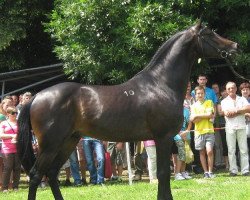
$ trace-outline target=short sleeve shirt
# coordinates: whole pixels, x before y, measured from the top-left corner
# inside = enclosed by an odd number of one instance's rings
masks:
[[[213,89],[212,89],[208,87],[206,87],[205,90],[205,100],[210,100],[214,103],[212,104],[217,104],[218,103],[218,99]],[[193,89],[192,93],[191,93],[194,98],[195,98],[195,93]]]
[[[11,139],[2,139],[2,153],[7,154],[11,153],[15,153],[17,152],[16,145],[15,143],[11,143]],[[9,134],[17,134],[17,130],[18,130],[17,124],[12,124],[10,125],[6,120],[2,122],[1,121],[0,128],[2,129],[4,133]]]
[[[214,105],[212,101],[210,100],[206,100],[202,102],[198,101],[191,106],[191,115],[194,114],[207,114],[213,112],[214,112]],[[196,135],[199,134],[214,133],[214,129],[213,124],[209,119],[203,119],[198,122],[195,122],[195,133]]]
[[[246,98],[242,97],[241,97],[237,95],[235,100],[228,96],[224,99],[221,101],[221,105],[222,111],[235,111],[238,109],[242,108],[247,105],[249,105],[249,104]],[[225,116],[226,126],[227,128],[238,129],[243,129],[246,127],[245,118],[244,114],[231,118],[229,118]]]
[[[6,120],[6,119],[5,115],[1,114],[0,115],[0,122]]]
[[[189,122],[190,116],[190,112],[188,108],[184,107],[183,112],[184,119],[183,124],[181,130],[181,131],[185,131],[187,129]],[[175,141],[180,140],[182,139],[180,135],[178,133],[174,138]],[[190,141],[191,138],[190,134],[187,134],[187,139],[189,139]]]

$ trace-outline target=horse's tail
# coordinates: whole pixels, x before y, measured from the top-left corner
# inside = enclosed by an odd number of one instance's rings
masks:
[[[18,132],[19,130],[17,141],[17,149],[20,160],[23,167],[27,174],[29,174],[30,171],[36,160],[32,145],[32,140],[33,134],[31,131],[30,112],[30,110],[34,97],[30,100],[30,102],[24,105],[18,117]]]

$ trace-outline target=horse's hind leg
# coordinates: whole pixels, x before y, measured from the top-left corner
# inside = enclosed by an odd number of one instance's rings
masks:
[[[71,134],[68,134],[70,138],[68,139],[62,140],[58,140],[54,145],[50,145],[49,148],[40,147],[38,156],[34,165],[31,170],[29,175],[30,175],[29,191],[28,198],[30,200],[35,200],[36,196],[36,192],[39,185],[43,176],[43,175],[47,175],[49,177],[49,181],[54,197],[59,200],[63,199],[57,182],[57,175],[61,167],[67,159],[81,137],[77,134],[74,134],[70,137]]]
[[[38,162],[39,160],[39,169],[37,166],[37,161],[31,170],[30,173],[30,180],[29,189],[28,200],[35,200],[36,198],[36,193],[38,186],[40,183],[43,176],[43,175],[47,175],[49,177],[49,181],[51,188],[51,189],[56,200],[62,200],[63,198],[60,191],[57,181],[57,178],[56,178],[61,166],[57,168],[56,168],[53,166],[59,162],[57,161],[51,165],[50,164],[51,157],[46,153],[48,152],[41,152],[41,153],[37,159]],[[52,161],[53,159],[54,161],[58,154],[57,152],[53,152],[55,156],[54,155]],[[46,157],[48,158],[47,167],[46,164],[46,160],[42,158]],[[49,169],[48,167],[49,165]]]
[[[78,133],[74,134],[62,144],[60,146],[60,150],[57,154],[47,174],[47,175],[49,179],[49,184],[50,186],[55,199],[58,200],[62,200],[63,198],[58,185],[57,177],[62,166],[66,161],[70,155],[73,151],[80,139],[80,137]]]
[[[59,188],[58,182],[57,179],[58,174],[59,174],[60,167],[59,165],[57,166],[52,166],[52,167],[49,171],[47,175],[49,180],[48,179],[54,198],[57,200],[63,200],[63,197]],[[58,165],[58,162],[57,163]]]
[[[160,200],[172,200],[173,198],[171,193],[170,182],[170,154],[172,143],[172,139],[167,135],[163,137],[165,138],[159,138],[155,140],[156,144],[157,160],[157,167],[158,187],[158,194],[157,199]]]
[[[30,171],[29,175],[30,177],[29,187],[28,200],[35,200],[36,198],[36,194],[38,186],[40,183],[43,175],[38,173],[38,171],[36,167],[36,162]]]

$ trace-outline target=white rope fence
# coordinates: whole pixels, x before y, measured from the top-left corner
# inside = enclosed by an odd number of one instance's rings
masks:
[[[211,129],[207,129],[195,130],[196,129],[189,130],[189,132],[202,131],[216,131],[226,129],[227,127],[218,127],[216,128]],[[236,126],[232,127],[229,127],[231,129],[244,129],[247,127],[245,126]],[[127,148],[127,142],[126,144],[126,148],[127,154],[129,153],[130,155],[129,148],[128,146]],[[5,144],[10,143],[17,143],[17,141],[12,141],[14,142],[4,142]],[[0,140],[0,144],[1,144],[3,143],[1,138]]]

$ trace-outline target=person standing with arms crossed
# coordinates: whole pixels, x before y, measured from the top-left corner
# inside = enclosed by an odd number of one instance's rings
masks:
[[[240,86],[239,88],[241,92],[242,97],[245,97],[247,100],[249,104],[250,102],[250,83],[247,82],[243,82]],[[248,146],[248,154],[250,158],[250,156],[250,113],[245,113],[246,125],[247,142]],[[249,165],[250,163],[250,159],[249,160]]]
[[[236,162],[236,154],[235,156],[236,148],[236,142],[238,142],[240,153],[241,172],[243,176],[250,176],[249,170],[249,166],[248,157],[249,159],[247,144],[246,126],[245,119],[245,113],[250,113],[250,105],[245,97],[241,97],[236,94],[237,88],[235,82],[228,82],[226,85],[226,90],[228,94],[226,98],[221,101],[221,108],[225,118],[226,124],[226,137],[228,148],[229,166],[230,176],[237,176],[238,168]]]

